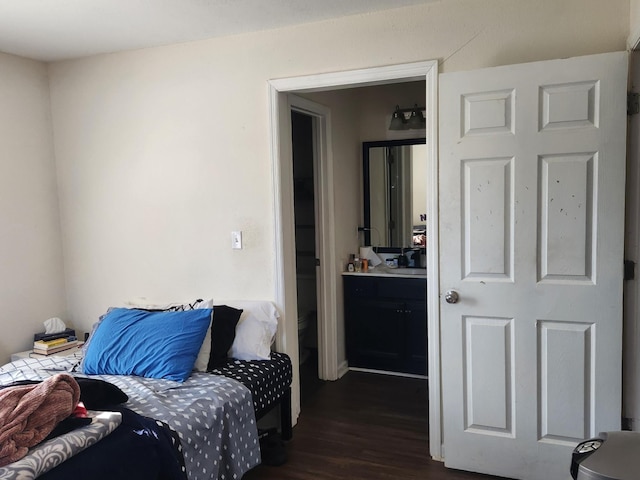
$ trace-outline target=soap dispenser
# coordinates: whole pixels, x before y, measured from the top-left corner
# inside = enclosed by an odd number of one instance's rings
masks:
[[[409,267],[408,266],[409,264],[407,256],[404,253],[404,249],[401,249],[401,254],[399,255],[398,262],[398,267],[403,268]]]

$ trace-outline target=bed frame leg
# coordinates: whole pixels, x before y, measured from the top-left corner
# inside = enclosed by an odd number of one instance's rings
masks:
[[[281,400],[280,405],[281,433],[282,439],[286,441],[291,440],[292,436],[291,406],[291,388],[288,388],[284,394]]]

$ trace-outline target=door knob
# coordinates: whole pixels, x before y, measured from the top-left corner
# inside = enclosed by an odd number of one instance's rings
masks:
[[[454,290],[450,290],[445,293],[445,301],[450,304],[454,304],[458,302],[459,298],[459,297],[458,293]]]

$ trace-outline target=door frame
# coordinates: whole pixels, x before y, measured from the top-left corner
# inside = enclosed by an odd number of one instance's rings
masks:
[[[433,140],[427,143],[427,237],[430,245],[427,251],[427,298],[429,417],[430,454],[434,459],[442,459],[441,394],[439,307],[438,196],[438,118],[437,103],[438,60],[425,61],[388,66],[278,79],[268,81],[269,96],[270,154],[272,162],[275,261],[274,270],[274,297],[284,320],[276,338],[276,347],[289,354],[294,365],[292,393],[292,420],[295,424],[300,412],[297,321],[295,262],[295,251],[290,120],[285,117],[290,114],[289,93],[329,90],[359,86],[366,86],[424,80],[426,84],[426,137]],[[327,378],[337,379],[339,375],[336,316],[329,313],[337,311],[335,296],[339,274],[332,235],[335,231],[331,146],[327,137],[319,142],[324,146],[324,158],[319,158],[319,229],[327,242],[318,248],[326,271],[321,272],[319,281],[325,294],[318,302],[325,302],[333,300],[332,304],[322,304],[325,325],[320,331],[319,345],[325,345],[324,352],[319,353],[321,361],[327,369],[324,373]],[[331,132],[327,125],[326,133]]]
[[[637,377],[640,370],[640,356],[637,352],[637,347],[640,343],[640,282],[638,278],[638,263],[640,263],[640,222],[637,218],[637,214],[640,209],[640,144],[640,139],[636,133],[640,130],[640,115],[636,114],[628,116],[627,143],[627,171],[625,205],[626,212],[625,225],[625,259],[636,263],[634,278],[624,281],[623,308],[623,424],[634,431],[640,430],[640,382]],[[634,42],[634,48],[629,53],[629,80],[628,91],[635,93],[640,93],[640,37]]]
[[[317,287],[318,369],[319,378],[325,380],[336,380],[338,368],[336,356],[331,348],[336,342],[337,335],[335,322],[327,321],[331,318],[336,318],[336,292],[335,279],[336,273],[335,262],[327,261],[336,257],[335,248],[335,230],[333,184],[333,157],[331,148],[332,140],[331,110],[327,107],[290,93],[287,95],[289,112],[295,111],[313,117],[313,152],[314,190],[315,204],[314,208],[315,224],[321,228],[316,228],[316,255],[320,262],[316,277]],[[333,339],[333,343],[326,345]]]

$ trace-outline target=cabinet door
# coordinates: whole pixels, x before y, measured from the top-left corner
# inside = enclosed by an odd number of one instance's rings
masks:
[[[406,326],[407,330],[406,335],[406,367],[405,372],[422,375],[426,375],[427,371],[427,318],[426,305],[424,301],[409,301],[405,303]]]
[[[397,302],[390,302],[367,299],[351,299],[347,311],[349,343],[348,356],[350,366],[393,371],[400,371],[404,362],[406,329],[405,322],[404,305]]]

